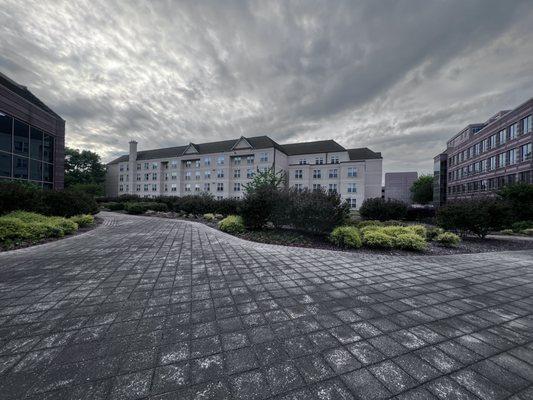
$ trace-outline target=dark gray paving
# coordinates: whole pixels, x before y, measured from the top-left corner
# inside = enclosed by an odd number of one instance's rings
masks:
[[[271,399],[531,399],[533,378],[533,251],[423,258],[373,256],[262,245],[241,241],[197,224],[151,218],[104,214],[105,224],[90,233],[32,248],[0,254],[0,398],[5,399]]]

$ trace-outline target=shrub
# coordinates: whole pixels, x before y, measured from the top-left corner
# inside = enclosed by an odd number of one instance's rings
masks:
[[[359,232],[356,227],[350,226],[342,226],[340,227],[336,227],[332,232],[330,236],[331,242],[340,247],[351,248],[358,248],[362,246],[362,241]]]
[[[211,221],[215,220],[215,215],[212,213],[207,213],[203,215],[203,218],[208,221]]]
[[[426,239],[430,241],[432,241],[439,235],[445,232],[442,228],[436,227],[431,227],[427,229],[426,234]]]
[[[533,184],[521,183],[517,183],[505,186],[497,194],[509,205],[510,209],[511,217],[513,221],[524,221],[533,220]]]
[[[268,186],[263,187],[259,187],[251,191],[247,192],[242,204],[241,213],[245,226],[250,229],[254,230],[263,228],[271,218],[273,210],[276,204],[279,204],[279,192],[277,188]]]
[[[427,237],[427,230],[425,226],[421,225],[411,225],[407,227],[412,231],[412,232],[421,237],[424,239]]]
[[[127,213],[132,214],[142,214],[147,210],[142,202],[128,202],[124,204],[124,209]]]
[[[71,217],[70,220],[74,222],[80,227],[85,227],[93,224],[94,222],[94,218],[92,215],[86,214],[84,215],[79,215]]]
[[[526,229],[528,229],[533,228],[533,221],[518,221],[520,222],[516,222],[511,225],[512,230],[514,233],[518,233]]]
[[[33,241],[49,237],[61,237],[77,230],[78,226],[74,221],[61,217],[49,217],[35,213],[23,211],[17,211],[6,215],[0,218],[0,242],[7,243],[14,241],[28,240]]]
[[[238,199],[221,199],[219,200],[214,200],[212,209],[207,211],[214,213],[217,213],[225,215],[239,214],[242,200]]]
[[[458,230],[463,236],[467,233],[471,233],[479,237],[483,238],[491,231],[496,231],[500,230],[508,224],[509,218],[509,208],[506,203],[500,200],[491,198],[480,198],[478,199],[473,199],[450,202],[438,210],[437,217],[437,221],[439,226],[447,230]]]
[[[229,233],[240,233],[244,232],[245,228],[244,223],[242,217],[234,215],[230,215],[219,222],[218,226],[220,230]]]
[[[425,239],[419,235],[414,233],[403,233],[398,235],[393,239],[394,247],[399,249],[417,251],[422,251],[426,249],[427,245]]]
[[[115,211],[124,210],[124,203],[116,202],[109,202],[105,203],[100,203],[100,206],[103,208],[109,209],[111,211]]]
[[[387,220],[382,223],[383,226],[407,226],[407,224],[405,222],[396,220]]]
[[[27,210],[29,211],[34,210],[40,201],[39,194],[43,190],[34,185],[23,182],[18,182],[2,181],[0,184],[0,215],[17,210]]]
[[[425,207],[408,207],[406,217],[407,221],[415,221],[424,222],[428,223],[434,220],[436,213],[435,207],[427,206]]]
[[[395,200],[386,200],[379,198],[372,198],[370,199],[366,199],[362,204],[359,210],[360,215],[365,219],[378,220],[382,221],[391,220],[400,220],[405,219],[407,212],[407,205],[401,201]]]
[[[68,219],[60,217],[54,217],[50,220],[51,224],[57,227],[62,230],[64,234],[70,234],[78,230],[78,226],[77,223]]]
[[[521,233],[529,236],[533,236],[533,230],[531,227],[530,229],[526,229],[521,232]]]
[[[505,235],[513,235],[515,232],[511,229],[504,229],[499,232],[499,233]]]
[[[146,211],[149,210],[159,212],[164,212],[168,211],[168,207],[167,204],[158,202],[144,202],[146,203],[142,203]]]
[[[378,229],[374,229],[368,231],[364,233],[363,238],[363,243],[367,246],[371,248],[384,248],[389,249],[393,247],[394,243],[392,237],[383,232]]]
[[[295,190],[290,190],[290,199],[289,203],[290,211],[290,221],[292,226],[299,229],[315,233],[328,233],[332,231],[334,227],[342,225],[348,220],[350,211],[349,206],[346,202],[342,202],[339,195],[335,193],[328,193],[322,190],[318,190],[312,191],[306,190],[299,192]]]
[[[376,220],[362,220],[357,223],[357,227],[361,229],[368,226],[383,226],[384,224],[383,222]]]
[[[451,247],[455,246],[459,244],[461,240],[459,236],[453,233],[449,232],[444,232],[440,234],[435,238],[436,242],[446,247]]]
[[[20,239],[25,239],[29,237],[30,233],[27,224],[18,219],[14,218],[4,217],[0,217],[0,242],[3,242]]]

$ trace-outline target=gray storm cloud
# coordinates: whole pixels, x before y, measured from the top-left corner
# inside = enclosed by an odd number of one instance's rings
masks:
[[[368,146],[383,153],[385,171],[413,170],[430,171],[433,156],[444,148],[446,139],[470,122],[483,121],[500,109],[513,107],[533,96],[533,4],[529,1],[426,1],[232,1],[73,1],[27,2],[0,0],[0,71],[27,86],[67,121],[67,145],[95,150],[107,161],[126,150],[129,138],[136,138],[143,149],[238,137],[266,134],[282,142],[332,138],[349,147]]]

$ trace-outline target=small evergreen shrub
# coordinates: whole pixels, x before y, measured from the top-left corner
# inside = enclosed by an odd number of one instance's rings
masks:
[[[449,232],[445,232],[440,234],[435,238],[435,242],[436,242],[442,245],[442,246],[449,247],[457,246],[460,242],[461,240],[459,236],[453,233]]]
[[[412,231],[412,232],[425,239],[427,236],[427,230],[425,226],[421,225],[411,225],[407,227]]]
[[[427,229],[426,234],[426,239],[429,241],[433,241],[439,235],[445,232],[444,229],[437,227],[431,227]]]
[[[230,215],[219,222],[218,226],[221,231],[229,233],[241,233],[245,231],[245,226],[242,217],[234,215]]]
[[[393,238],[393,243],[395,248],[406,250],[415,251],[422,251],[427,248],[427,244],[423,236],[413,233],[402,233]]]
[[[528,228],[530,229],[526,229],[521,232],[521,233],[529,236],[533,236],[533,228]]]
[[[524,230],[527,229],[533,228],[533,221],[520,221],[513,223],[511,226],[513,232],[515,233],[519,233]]]
[[[334,229],[330,235],[331,242],[340,247],[351,248],[359,248],[362,246],[362,242],[359,231],[355,227],[351,226],[341,226]]]
[[[396,220],[387,220],[382,223],[384,227],[385,226],[407,226],[407,224],[405,222]]]
[[[84,215],[79,215],[71,217],[70,220],[74,222],[79,226],[77,227],[85,227],[93,224],[94,222],[94,218],[92,215],[86,214]]]
[[[12,240],[29,238],[31,234],[28,228],[27,224],[16,218],[2,217],[0,220],[0,242],[12,241]]]
[[[124,203],[116,202],[108,202],[106,203],[100,203],[100,207],[107,209],[111,211],[115,211],[124,210]]]
[[[383,222],[376,220],[362,220],[357,223],[357,227],[361,229],[366,227],[369,226],[382,226],[384,225]]]
[[[147,210],[142,202],[128,202],[124,204],[124,209],[128,214],[139,215],[137,214],[142,214]]]
[[[516,232],[514,232],[513,229],[504,229],[499,232],[499,233],[505,235],[512,235]]]
[[[369,230],[363,233],[363,241],[364,245],[373,248],[380,248],[389,249],[394,246],[393,238],[385,233],[378,229]]]
[[[203,215],[203,218],[208,221],[214,221],[215,219],[215,215],[212,213],[207,213]]]

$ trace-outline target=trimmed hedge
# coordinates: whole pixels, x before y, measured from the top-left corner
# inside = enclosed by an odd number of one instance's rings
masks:
[[[242,217],[234,215],[230,215],[219,222],[218,226],[220,230],[229,233],[241,233],[245,231],[245,226]]]
[[[449,232],[444,232],[440,234],[433,240],[436,242],[446,247],[453,247],[459,244],[461,240],[459,236],[453,233]]]
[[[330,235],[331,242],[340,247],[349,248],[359,248],[362,246],[362,242],[360,234],[357,228],[350,226],[341,226],[335,228]]]
[[[387,200],[379,198],[372,198],[364,200],[359,210],[359,213],[364,220],[377,220],[381,221],[394,220],[402,220],[406,218],[407,214],[407,205],[400,201],[391,199]]]
[[[394,247],[405,250],[418,251],[422,251],[427,248],[427,244],[425,239],[419,235],[414,233],[402,233],[393,238]]]
[[[374,229],[366,231],[363,236],[363,243],[367,246],[371,248],[381,248],[390,249],[394,246],[393,238],[385,233],[379,230],[379,229]]]
[[[80,228],[92,225],[94,222],[94,217],[91,215],[86,215],[78,215],[71,217],[70,218],[71,221],[77,224]]]

